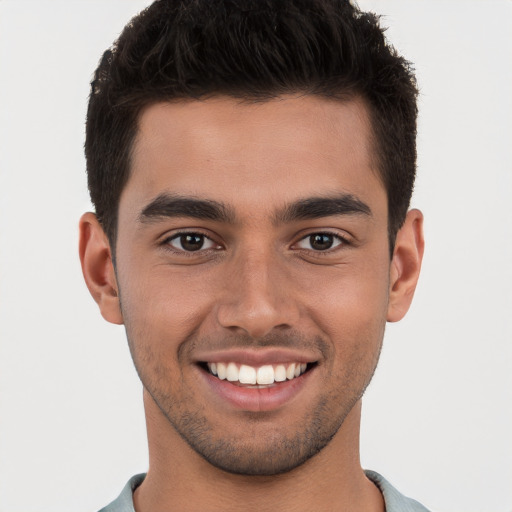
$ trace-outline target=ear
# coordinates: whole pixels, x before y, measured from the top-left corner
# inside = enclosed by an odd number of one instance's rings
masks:
[[[79,229],[79,252],[83,275],[88,288],[92,296],[99,306],[102,316],[108,321],[115,324],[123,324],[123,320],[120,306],[117,282],[113,265],[111,248],[108,239],[96,217],[93,213],[86,213],[80,218]]]
[[[394,322],[401,320],[407,312],[411,304],[419,276],[424,249],[423,224],[423,214],[418,210],[411,210],[407,214],[404,224],[397,234],[390,270],[390,285],[387,321]]]

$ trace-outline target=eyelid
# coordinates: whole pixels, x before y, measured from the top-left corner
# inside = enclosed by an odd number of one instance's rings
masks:
[[[205,252],[213,249],[214,250],[222,248],[222,245],[210,234],[205,233],[201,228],[186,228],[177,230],[170,234],[168,233],[161,238],[160,245],[171,251],[181,254],[192,255]],[[179,238],[185,235],[200,235],[213,244],[213,247],[202,248],[195,251],[187,251],[173,246],[170,242]]]
[[[223,244],[218,242],[215,237],[210,233],[206,233],[202,228],[183,228],[175,231],[170,234],[168,232],[161,237],[161,241],[158,244],[165,247],[169,250],[182,254],[192,255],[208,251],[213,249],[216,250],[223,248]],[[313,252],[318,255],[325,254],[336,251],[341,246],[348,246],[353,245],[352,238],[346,234],[343,234],[336,230],[328,229],[312,229],[307,232],[301,234],[297,241],[292,244],[291,249],[297,248],[299,243],[314,235],[321,234],[331,236],[340,242],[325,251],[298,247],[299,250]],[[169,243],[184,235],[195,235],[193,234],[202,236],[213,244],[213,247],[202,248],[195,251],[188,251],[173,246]]]
[[[304,241],[314,235],[326,235],[331,236],[340,242],[334,245],[328,249],[324,250],[316,250],[312,248],[305,248],[299,247],[298,249],[300,250],[312,252],[319,255],[323,254],[327,254],[331,252],[335,252],[339,248],[343,246],[349,246],[353,243],[350,237],[345,234],[342,234],[338,231],[327,229],[314,229],[304,234],[293,244],[292,248],[296,247],[299,243]]]

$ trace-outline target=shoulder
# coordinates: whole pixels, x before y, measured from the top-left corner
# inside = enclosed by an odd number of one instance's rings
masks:
[[[386,512],[429,512],[428,509],[416,501],[403,495],[390,484],[383,476],[376,472],[369,470],[365,470],[366,475],[379,489],[382,493],[385,501]],[[125,486],[119,496],[111,503],[98,512],[134,512],[133,499],[133,492],[142,482],[145,478],[145,474],[138,474],[131,478]]]
[[[376,472],[370,470],[366,470],[365,473],[368,478],[379,488],[384,498],[386,508],[386,512],[429,512],[428,509],[416,501],[403,495],[388,482],[383,476]]]
[[[144,473],[133,476],[127,483],[123,489],[121,493],[115,500],[105,507],[98,512],[134,512],[133,499],[133,493],[136,488],[141,484],[144,479],[146,475]]]

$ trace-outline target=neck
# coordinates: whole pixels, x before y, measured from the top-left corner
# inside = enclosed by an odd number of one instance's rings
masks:
[[[176,432],[147,393],[144,394],[149,446],[149,469],[146,478],[133,496],[136,512],[158,512],[166,510],[194,512],[211,509],[213,504],[222,503],[222,509],[226,512],[244,510],[248,512],[274,509],[292,511],[340,511],[344,510],[359,511],[384,512],[384,504],[380,492],[365,476],[359,462],[359,432],[361,408],[360,402],[353,408],[332,440],[323,450],[300,466],[289,472],[273,476],[247,476],[230,474],[213,466],[196,453]]]

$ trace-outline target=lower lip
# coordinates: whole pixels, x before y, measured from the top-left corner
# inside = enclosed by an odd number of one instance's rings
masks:
[[[222,380],[202,369],[199,370],[207,384],[214,393],[224,401],[226,401],[233,407],[240,410],[255,412],[273,411],[289,403],[299,394],[314,371],[313,368],[300,376],[288,381],[277,383],[270,387],[258,388],[243,387],[233,384],[226,380]]]

